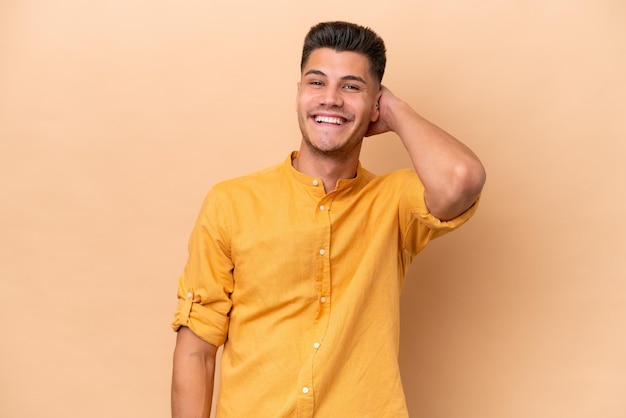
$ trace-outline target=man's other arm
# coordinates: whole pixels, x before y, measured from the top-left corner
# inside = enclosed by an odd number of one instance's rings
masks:
[[[393,131],[400,137],[411,158],[415,169],[425,187],[424,198],[429,211],[436,217],[442,220],[449,220],[455,218],[472,206],[481,192],[485,179],[485,170],[478,158],[469,148],[441,129],[420,116],[406,103],[399,99],[383,86],[379,104],[379,119],[371,125],[366,135],[374,135],[388,131]]]
[[[217,347],[199,338],[188,327],[182,327],[178,330],[173,362],[173,369],[171,395],[172,418],[206,418],[210,417],[214,382],[215,362]]]

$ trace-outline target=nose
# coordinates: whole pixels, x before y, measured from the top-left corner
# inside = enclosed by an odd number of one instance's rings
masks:
[[[325,90],[321,98],[322,105],[329,107],[343,107],[343,98],[340,91],[338,89],[331,86],[328,86]]]

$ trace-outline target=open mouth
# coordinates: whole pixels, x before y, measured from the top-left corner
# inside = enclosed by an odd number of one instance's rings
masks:
[[[319,124],[344,125],[342,124],[346,123],[346,119],[340,118],[341,117],[321,116],[319,115],[314,117],[314,120]]]

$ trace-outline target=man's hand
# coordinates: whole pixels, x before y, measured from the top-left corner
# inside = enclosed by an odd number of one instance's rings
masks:
[[[384,86],[381,86],[381,95],[378,101],[378,106],[379,116],[377,120],[371,123],[365,135],[366,136],[371,136],[381,134],[386,132],[393,131],[390,123],[392,108],[401,102],[389,89]]]

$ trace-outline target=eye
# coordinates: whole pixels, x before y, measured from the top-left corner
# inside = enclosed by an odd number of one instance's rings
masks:
[[[360,90],[359,86],[358,86],[354,84],[346,84],[344,87],[345,89],[350,90],[356,91]]]
[[[313,80],[309,82],[309,85],[316,86],[321,86],[324,84],[321,81],[317,80]]]

